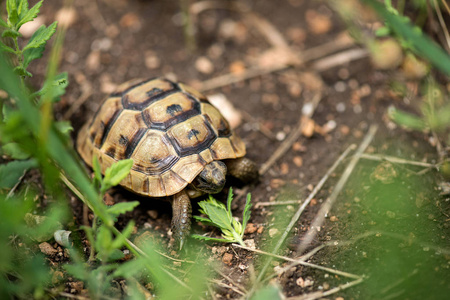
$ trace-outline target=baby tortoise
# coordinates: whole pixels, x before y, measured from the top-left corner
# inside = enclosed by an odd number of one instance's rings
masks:
[[[190,231],[191,213],[191,199],[206,193],[213,194],[221,191],[225,183],[226,175],[230,175],[246,183],[256,180],[258,176],[257,166],[245,156],[246,150],[244,143],[233,131],[223,116],[201,93],[186,85],[161,78],[143,81],[135,80],[120,85],[117,90],[107,98],[90,121],[82,128],[77,137],[77,150],[87,164],[91,166],[93,155],[97,156],[100,162],[102,173],[114,163],[120,160],[131,158],[134,162],[130,173],[120,184],[124,187],[138,194],[150,197],[169,197],[173,208],[172,229],[174,237],[182,248]]]

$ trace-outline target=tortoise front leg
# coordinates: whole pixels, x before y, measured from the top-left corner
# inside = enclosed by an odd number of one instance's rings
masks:
[[[173,213],[172,222],[171,221],[173,235],[181,250],[189,234],[191,226],[191,216],[192,210],[191,205],[191,201],[186,192],[184,190],[176,194],[171,197],[171,201]]]
[[[236,178],[245,183],[255,182],[259,177],[258,169],[255,163],[251,160],[245,157],[235,159],[231,159],[224,161],[227,167],[228,174]]]

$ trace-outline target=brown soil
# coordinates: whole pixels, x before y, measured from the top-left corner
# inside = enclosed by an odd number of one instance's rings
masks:
[[[430,162],[436,159],[435,150],[422,133],[407,132],[393,127],[386,117],[387,107],[392,104],[404,105],[388,91],[392,73],[373,70],[368,58],[364,58],[318,72],[310,64],[264,75],[206,92],[206,94],[223,93],[244,116],[243,123],[236,129],[247,145],[248,157],[262,165],[297,126],[303,104],[320,90],[322,98],[313,117],[316,127],[311,137],[301,136],[290,148],[261,178],[259,183],[248,188],[254,205],[250,222],[261,230],[246,234],[246,239],[254,239],[259,249],[271,250],[267,245],[269,231],[281,216],[291,216],[299,205],[282,206],[278,215],[271,206],[255,208],[256,203],[283,200],[303,200],[344,150],[352,143],[360,143],[371,124],[377,124],[379,129],[368,151]],[[74,4],[77,18],[67,31],[60,71],[68,71],[70,83],[67,93],[55,108],[56,119],[63,119],[66,112],[86,94],[89,99],[69,117],[75,134],[115,85],[136,77],[176,76],[178,80],[196,85],[207,79],[263,63],[254,59],[270,47],[267,39],[240,14],[224,10],[207,10],[198,17],[197,50],[189,53],[185,45],[178,1],[144,0],[76,0]],[[428,199],[424,208],[416,208],[416,200],[409,206],[380,211],[365,202],[359,202],[354,199],[379,199],[370,193],[375,190],[388,190],[398,196],[406,189],[416,198],[418,190],[411,192],[404,180],[397,186],[377,182],[377,187],[365,188],[380,162],[364,162],[357,167],[346,190],[341,194],[318,235],[306,251],[331,239],[341,241],[376,228],[369,222],[384,223],[384,219],[374,220],[378,214],[384,215],[386,210],[403,217],[416,214],[433,215],[437,220],[433,228],[439,232],[434,240],[412,228],[391,231],[407,236],[411,233],[419,240],[448,248],[448,210],[437,211],[436,174],[425,180],[423,195]],[[251,9],[278,29],[296,53],[335,40],[346,28],[335,13],[322,1],[253,1],[247,3]],[[372,276],[364,283],[348,290],[331,295],[329,299],[357,299],[386,298],[399,290],[402,299],[422,299],[410,293],[410,285],[395,287],[383,294],[379,291],[393,282],[385,282],[374,269],[386,264],[383,244],[376,244],[368,250],[363,246],[371,243],[375,237],[368,237],[345,247],[328,247],[312,257],[311,262],[339,270]],[[117,188],[110,192],[114,202],[138,199],[142,203],[134,212],[120,219],[119,228],[133,217],[139,230],[146,227],[162,235],[167,242],[172,212],[168,203],[145,199]],[[302,265],[278,278],[284,292],[288,297],[315,291],[324,291],[351,280]],[[224,261],[224,273],[244,284],[249,280],[248,267],[258,255],[227,245],[205,244],[205,253]],[[341,166],[302,215],[281,255],[297,257],[296,248],[323,203],[329,196],[343,170]],[[448,266],[438,254],[435,262],[431,257],[425,276],[441,277],[433,288],[442,289],[449,283]],[[46,0],[43,7],[44,22],[49,24],[62,7],[62,1]],[[31,67],[35,83],[40,84],[45,74],[45,58]],[[77,225],[82,225],[82,201],[71,201]],[[216,295],[218,299],[240,297],[234,290],[219,287]],[[364,265],[364,256],[380,254],[380,266],[372,262]],[[240,217],[245,199],[241,196],[233,208],[235,214]],[[193,231],[204,233],[211,229],[195,225]],[[205,56],[213,66],[201,64],[196,60]],[[68,281],[66,291],[78,294],[77,290]],[[398,172],[421,169],[396,166]],[[408,244],[406,251],[421,252]],[[398,271],[397,279],[410,277]],[[216,197],[226,199],[226,190]],[[264,134],[258,127],[263,126],[269,133]],[[426,284],[420,293],[431,287]],[[229,285],[228,279],[218,278]],[[395,226],[396,217],[389,225]],[[242,186],[235,190],[241,194]],[[331,125],[330,132],[324,132]],[[425,228],[423,224],[415,226]]]

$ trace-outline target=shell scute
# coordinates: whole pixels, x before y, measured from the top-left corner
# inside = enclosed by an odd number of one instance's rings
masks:
[[[228,122],[227,121],[217,109],[212,105],[208,103],[203,103],[201,104],[202,108],[202,111],[205,116],[207,119],[213,126],[216,130],[219,137],[226,137],[230,136],[232,132]]]
[[[153,103],[144,109],[142,113],[146,122],[150,128],[161,130],[165,130],[178,123],[180,123],[196,115],[200,114],[200,103],[187,95],[182,93],[177,93],[169,95],[165,98]]]
[[[183,157],[184,156],[193,154],[203,150],[210,146],[217,136],[209,124],[204,117],[199,115],[192,118],[184,122],[176,124],[168,130],[167,134],[179,155]]]
[[[123,109],[120,98],[114,97],[115,98],[110,98],[101,106],[89,127],[89,137],[95,146],[100,148],[104,142],[111,128],[116,120]]]
[[[140,141],[133,153],[133,161],[134,159],[133,169],[147,175],[159,175],[170,169],[179,159],[177,154],[163,133],[153,130],[149,130],[146,134]]]
[[[118,160],[129,158],[133,152],[135,146],[140,140],[145,133],[147,129],[140,113],[135,111],[127,110],[123,110],[120,114],[115,123],[111,127],[108,137],[108,143],[104,143],[100,149],[106,154]]]
[[[164,98],[168,95],[180,91],[180,88],[175,84],[170,81],[158,78],[153,80],[147,81],[137,85],[132,88],[125,91],[122,95],[122,101],[124,108],[128,109],[137,110],[141,110],[146,107],[150,104],[154,102]]]

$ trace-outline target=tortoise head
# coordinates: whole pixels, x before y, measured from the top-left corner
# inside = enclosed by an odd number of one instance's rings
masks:
[[[191,185],[197,190],[206,193],[210,194],[214,194],[219,192],[223,189],[226,179],[227,167],[223,162],[219,161],[213,161],[205,166],[205,167],[201,172],[194,180]]]

